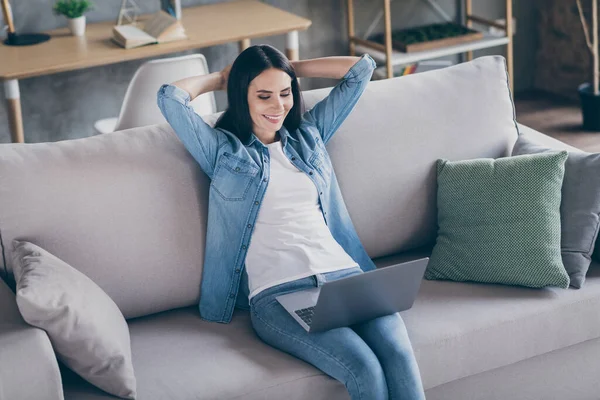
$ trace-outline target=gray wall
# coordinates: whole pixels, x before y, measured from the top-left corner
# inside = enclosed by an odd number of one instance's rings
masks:
[[[118,115],[129,80],[143,60],[22,80],[20,84],[26,142],[41,142],[83,137],[94,135],[93,125],[96,120]],[[300,55],[301,59],[347,54],[346,15],[345,0],[265,0],[269,4],[312,20],[312,26],[306,31],[300,33]],[[48,30],[66,25],[65,18],[51,14],[51,0],[12,1],[15,25],[18,32],[32,32]],[[528,20],[519,21],[518,35],[528,39],[517,44],[515,50],[516,61],[515,70],[517,90],[530,88],[531,60],[529,55],[535,42],[531,37],[531,7],[522,4],[530,2],[516,2],[515,11],[519,20],[523,14]],[[439,16],[422,0],[397,0],[392,3],[393,27],[439,22]],[[198,50],[206,56],[211,71],[218,71],[233,61],[238,51],[237,44],[226,44]],[[371,0],[354,0],[357,33],[364,32],[380,9],[382,2]],[[116,20],[122,0],[96,0],[95,9],[87,14],[88,22]],[[504,0],[474,1],[475,13],[494,19],[504,16]],[[5,103],[0,108],[0,143],[10,143]],[[319,79],[303,79],[303,89],[308,89],[331,86],[335,81]],[[460,2],[456,0],[439,0],[438,2],[449,15],[455,17]],[[268,43],[282,50],[285,48],[285,36],[278,36],[253,41],[253,43]],[[153,12],[159,8],[159,1],[137,0],[143,12]],[[215,3],[219,0],[182,0],[183,7],[201,4]],[[223,92],[216,92],[219,110],[226,108],[226,98]],[[476,56],[487,54],[504,54],[502,47],[478,52]],[[379,23],[378,31],[383,30],[383,23]]]

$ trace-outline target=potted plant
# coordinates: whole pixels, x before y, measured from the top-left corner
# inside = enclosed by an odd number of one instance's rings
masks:
[[[58,0],[53,7],[54,12],[58,15],[63,15],[67,17],[69,29],[74,36],[82,36],[85,34],[86,18],[84,13],[92,9],[92,2],[89,0]]]
[[[591,53],[593,61],[592,64],[592,83],[585,83],[579,86],[579,93],[581,101],[583,120],[583,127],[585,130],[600,131],[600,69],[598,39],[598,0],[592,0],[592,24],[591,37],[580,0],[576,0],[579,13],[586,41],[587,46]]]

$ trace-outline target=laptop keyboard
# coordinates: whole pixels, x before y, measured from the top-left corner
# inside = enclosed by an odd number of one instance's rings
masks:
[[[310,326],[312,322],[312,317],[314,313],[314,306],[306,308],[303,309],[295,310],[295,312],[306,324]]]

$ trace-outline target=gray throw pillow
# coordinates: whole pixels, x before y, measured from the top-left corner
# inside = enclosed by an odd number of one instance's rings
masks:
[[[584,283],[586,274],[590,266],[592,254],[594,250],[600,224],[600,154],[594,154],[583,152],[569,152],[565,167],[565,172],[562,189],[562,199],[560,211],[561,217],[561,254],[564,266],[570,277],[570,285],[576,288],[581,288]],[[539,145],[531,140],[524,134],[520,134],[511,155],[518,155],[551,152],[556,150]]]
[[[136,381],[133,369],[128,326],[121,312],[111,298],[97,285],[85,275],[50,253],[30,242],[13,240],[13,261],[16,284],[16,301],[21,314],[26,322],[47,332],[58,358],[67,366],[87,381],[110,394],[129,399],[134,399],[136,395]]]

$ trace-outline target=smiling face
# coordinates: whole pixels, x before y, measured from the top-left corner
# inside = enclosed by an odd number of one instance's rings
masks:
[[[252,121],[254,134],[264,143],[270,143],[274,141],[276,132],[280,129],[287,115],[294,105],[293,96],[291,86],[291,77],[283,71],[275,68],[271,68],[264,71],[252,80],[248,88],[248,103],[250,114]]]

